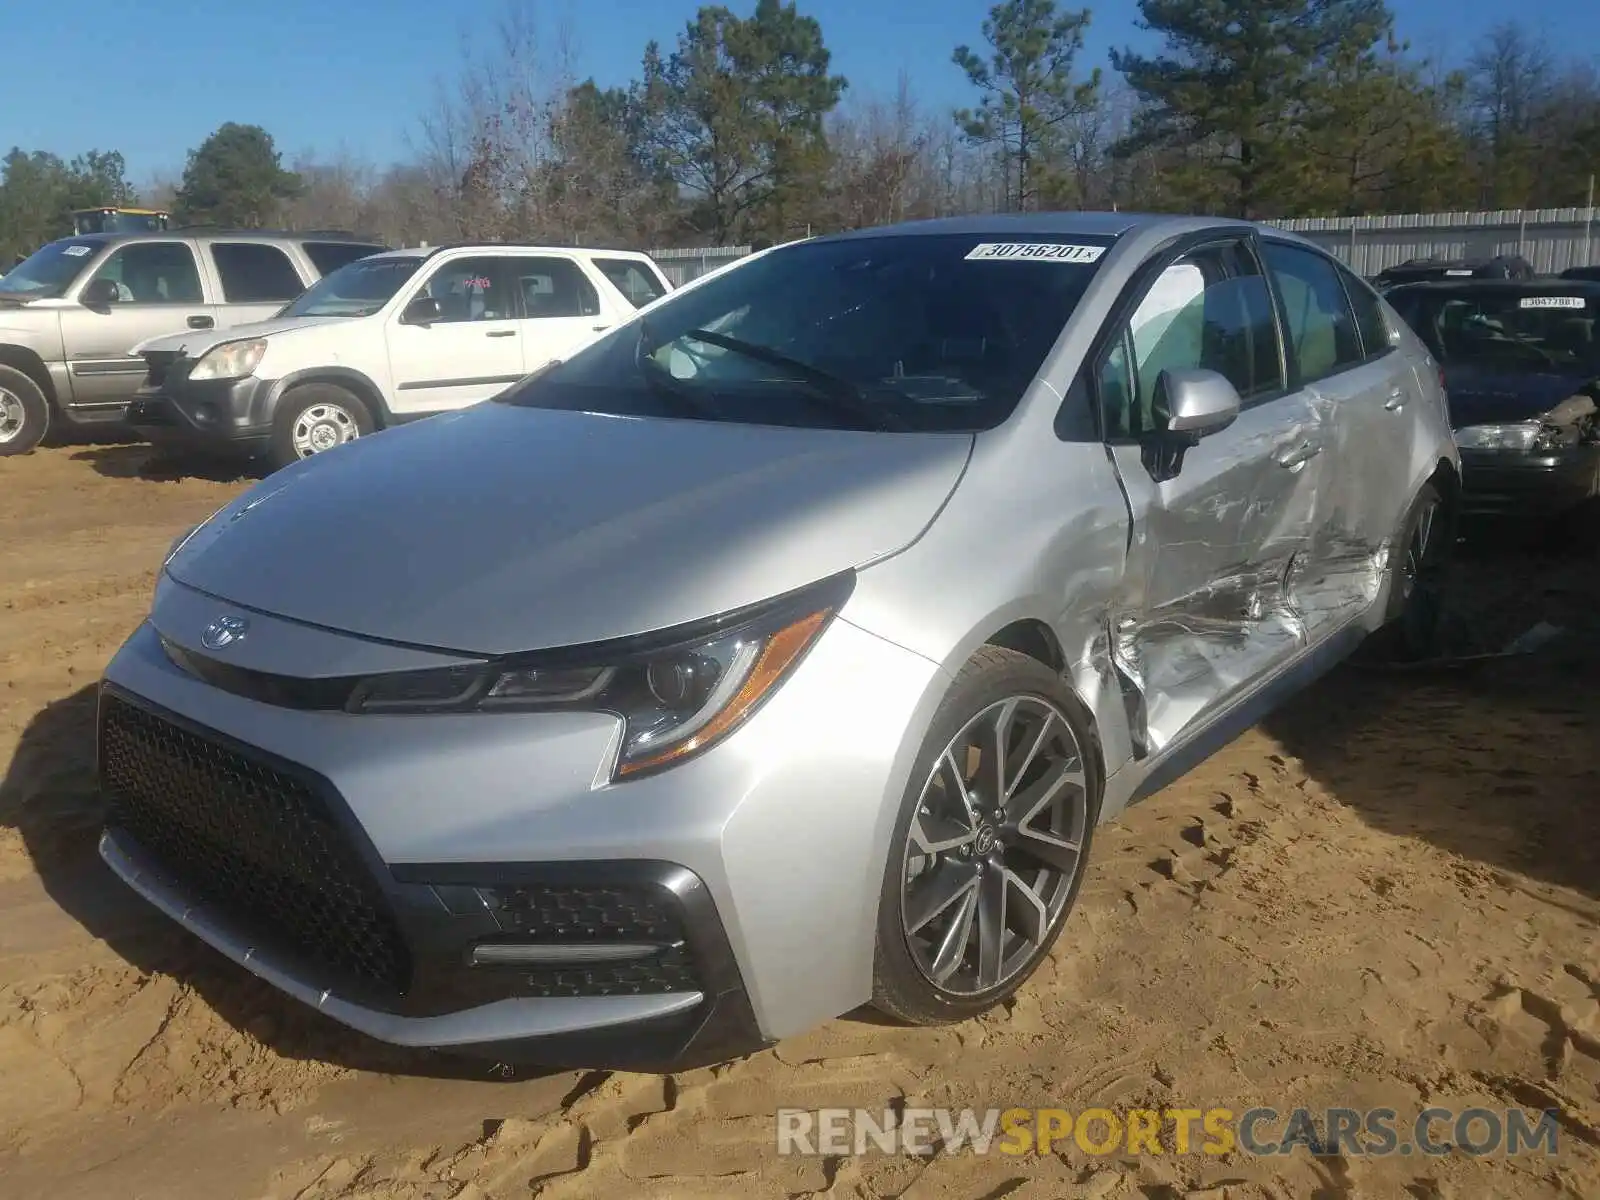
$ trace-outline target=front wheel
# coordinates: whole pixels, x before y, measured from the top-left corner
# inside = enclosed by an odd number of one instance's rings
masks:
[[[287,391],[279,402],[267,455],[271,468],[277,469],[352,441],[374,431],[375,425],[371,413],[361,399],[345,388],[331,384],[306,384]]]
[[[48,431],[50,423],[50,407],[47,399],[37,384],[25,374],[11,367],[0,365],[0,456],[12,456],[29,453],[40,443]]]
[[[1008,648],[984,647],[963,668],[937,713],[921,750],[897,821],[880,896],[873,1003],[884,1013],[907,1023],[927,1025],[963,1020],[988,1010],[1020,989],[1051,950],[1082,883],[1100,803],[1101,778],[1089,744],[1089,716],[1054,670]]]

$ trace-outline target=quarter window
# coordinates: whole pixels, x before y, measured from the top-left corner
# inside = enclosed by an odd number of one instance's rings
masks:
[[[203,303],[203,292],[194,255],[187,244],[180,242],[135,242],[115,250],[95,275],[96,280],[109,280],[117,285],[119,304]]]
[[[212,258],[218,270],[225,303],[283,302],[292,299],[304,290],[304,285],[286,254],[276,247],[262,243],[214,243],[211,247]]]
[[[1313,383],[1360,363],[1364,358],[1354,315],[1338,275],[1338,268],[1319,254],[1293,246],[1267,242],[1264,255],[1285,304],[1288,339],[1298,365],[1301,383]]]
[[[1341,270],[1340,275],[1351,303],[1365,355],[1369,359],[1383,355],[1392,349],[1389,325],[1382,310],[1382,301],[1371,288],[1348,271]]]
[[[596,316],[600,311],[598,292],[574,261],[563,258],[519,258],[510,263],[526,317],[537,319],[571,317]]]
[[[1160,383],[1162,371],[1204,369],[1222,373],[1248,402],[1283,390],[1283,374],[1276,322],[1266,281],[1254,259],[1241,244],[1207,248],[1188,255],[1162,272],[1102,359],[1098,374],[1098,387],[1107,436],[1118,441],[1160,429],[1165,419],[1165,399]]]

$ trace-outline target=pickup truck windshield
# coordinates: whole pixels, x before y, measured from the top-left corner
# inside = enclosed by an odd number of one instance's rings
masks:
[[[74,238],[50,242],[0,277],[0,297],[54,298],[62,295],[83,272],[85,268],[96,256],[102,245],[99,240]]]

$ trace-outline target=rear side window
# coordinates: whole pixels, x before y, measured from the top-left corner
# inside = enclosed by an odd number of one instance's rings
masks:
[[[595,258],[595,264],[605,276],[635,308],[642,307],[663,295],[665,288],[653,272],[639,262],[632,260],[605,258]]]
[[[225,303],[282,302],[292,299],[304,291],[304,285],[286,254],[277,247],[260,243],[212,243],[211,256],[218,270]]]
[[[1285,305],[1289,343],[1299,367],[1301,383],[1312,383],[1362,362],[1364,357],[1354,315],[1335,266],[1316,252],[1267,241],[1263,252]]]
[[[375,245],[329,242],[308,242],[303,243],[302,248],[321,276],[326,275],[349,263],[384,251],[384,247]]]
[[[522,300],[524,317],[535,319],[592,316],[600,314],[599,298],[595,287],[573,260],[562,258],[528,258],[510,259],[509,265]]]
[[[1365,355],[1369,359],[1381,356],[1393,349],[1388,323],[1382,310],[1382,302],[1374,291],[1348,271],[1341,270],[1340,275],[1352,308]]]

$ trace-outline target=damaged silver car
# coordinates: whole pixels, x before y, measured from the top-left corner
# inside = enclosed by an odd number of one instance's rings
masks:
[[[270,476],[179,542],[164,562],[150,617],[110,663],[101,693],[99,766],[111,806],[101,854],[138,892],[244,967],[340,1021],[380,1039],[524,1062],[659,1069],[733,1057],[869,1002],[906,1022],[946,1022],[988,1010],[1026,982],[1068,921],[1098,825],[1195,764],[1360,645],[1412,655],[1427,649],[1460,475],[1436,362],[1370,287],[1310,243],[1250,223],[1112,213],[963,218],[856,232],[772,248],[657,301],[597,342],[476,407],[364,438]]]

